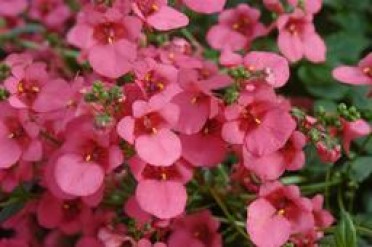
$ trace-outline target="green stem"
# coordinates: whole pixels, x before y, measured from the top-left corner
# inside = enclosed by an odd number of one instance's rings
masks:
[[[203,50],[203,47],[197,40],[194,36],[188,29],[185,28],[181,29],[182,36],[183,35],[190,41],[193,46],[198,49]]]
[[[229,211],[227,207],[223,202],[218,194],[214,189],[209,187],[210,194],[212,195],[214,199],[217,203],[225,215],[229,223],[234,226],[237,231],[246,239],[249,240],[249,238],[247,234],[237,223],[233,216]]]
[[[342,182],[340,179],[339,179],[336,180],[327,182],[323,182],[309,185],[305,185],[301,186],[300,187],[302,191],[315,191],[322,190],[326,187],[328,187],[338,185]]]
[[[301,176],[287,176],[289,177],[284,177],[280,179],[282,183],[286,185],[295,184],[299,184],[307,181],[306,178],[305,178]]]
[[[324,191],[325,197],[326,208],[329,208],[330,206],[329,196],[330,194],[330,185],[328,183],[330,182],[331,175],[331,171],[332,167],[331,166],[327,169],[326,176],[326,181],[325,181],[327,184],[325,187]]]
[[[357,226],[355,226],[357,230],[358,231],[362,234],[367,235],[371,237],[372,237],[372,229],[362,226],[355,225]]]

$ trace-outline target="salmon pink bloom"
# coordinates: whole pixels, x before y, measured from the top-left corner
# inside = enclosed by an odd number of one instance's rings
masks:
[[[219,227],[220,223],[216,220],[208,210],[204,210],[199,212],[176,219],[172,226],[173,231],[169,238],[168,243],[168,247],[186,247],[190,246],[201,247],[222,247],[222,240],[221,236],[218,232]]]
[[[74,234],[80,232],[83,228],[86,223],[92,215],[91,209],[79,200],[63,200],[55,197],[49,193],[44,193],[38,204],[37,211],[37,218],[40,225],[46,228],[52,229],[56,228],[60,229],[63,233],[68,234]]]
[[[350,122],[343,120],[342,121],[342,135],[343,147],[346,152],[349,154],[351,141],[352,141],[357,138],[369,135],[372,131],[372,129],[369,123],[364,120],[360,119],[355,121]]]
[[[224,10],[219,16],[219,20],[218,24],[214,26],[208,31],[207,36],[207,41],[211,47],[218,50],[231,49],[232,51],[236,51],[242,49],[248,48],[253,40],[258,37],[265,35],[266,29],[263,24],[259,22],[260,15],[260,11],[245,4],[241,4],[236,7],[237,8]]]
[[[337,161],[341,156],[341,146],[337,144],[332,147],[330,147],[323,142],[324,141],[319,141],[316,145],[317,154],[318,154],[321,161],[325,163],[333,163]]]
[[[40,129],[37,124],[30,120],[26,111],[21,113],[9,107],[2,107],[0,115],[0,169],[6,169],[11,167],[21,160],[29,162],[38,161],[42,158],[43,149],[42,144],[39,138]]]
[[[69,7],[65,4],[63,0],[37,0],[30,2],[31,4],[29,13],[31,18],[43,22],[47,26],[54,29],[58,29],[62,28],[64,23],[67,21],[71,14]]]
[[[191,135],[187,135],[181,134],[180,137],[182,145],[182,156],[194,166],[197,167],[212,167],[218,164],[224,160],[226,156],[227,152],[227,145],[221,136],[222,121],[217,119],[218,118],[208,119],[200,132]]]
[[[158,30],[162,31],[166,31],[182,27],[187,26],[189,21],[187,16],[175,9],[167,5],[167,0],[134,0],[132,7],[135,14],[150,26]]]
[[[177,82],[178,71],[173,65],[163,64],[159,63],[152,59],[148,58],[135,64],[136,83],[139,86],[146,98],[150,98],[156,94],[160,94],[166,98],[170,100],[173,96],[181,90],[176,82]]]
[[[249,52],[244,58],[244,66],[248,69],[250,73],[251,73],[254,81],[257,76],[257,80],[264,80],[268,84],[276,88],[285,85],[289,78],[289,65],[286,59],[274,53],[266,52]]]
[[[184,134],[195,134],[201,130],[208,119],[214,116],[218,111],[218,99],[213,94],[212,90],[214,90],[226,87],[232,83],[232,80],[229,76],[221,74],[208,74],[206,78],[196,70],[186,69],[182,69],[179,73],[179,84],[183,91],[173,97],[172,102],[179,106],[180,112],[180,116],[177,124],[174,128]]]
[[[202,1],[196,0],[183,0],[183,3],[188,7],[194,11],[200,13],[211,14],[213,13],[222,11],[227,1],[228,0],[206,0]]]
[[[286,0],[285,2],[292,7],[296,8],[301,8],[308,14],[314,14],[318,13],[321,9],[323,0],[301,0],[303,1],[297,0]],[[263,2],[266,8],[277,13],[282,14],[285,12],[284,7],[282,3],[283,1],[277,0],[263,0]]]
[[[250,235],[251,240],[259,247],[279,247],[284,245],[289,239],[291,235],[299,234],[314,229],[315,225],[314,217],[312,213],[312,204],[309,199],[301,197],[299,188],[295,186],[284,186],[277,182],[265,184],[260,188],[259,194],[259,198],[254,201],[248,206],[247,217],[247,230]],[[266,237],[268,232],[270,232],[270,237]]]
[[[87,7],[81,11],[76,24],[68,33],[67,38],[69,43],[81,49],[86,54],[91,66],[97,73],[110,78],[117,78],[127,73],[132,69],[132,65],[137,55],[135,43],[140,34],[142,25],[140,20],[135,17],[126,15],[115,8],[101,9],[95,9]]]
[[[187,193],[184,184],[190,180],[192,176],[192,173],[189,167],[183,162],[178,162],[172,166],[168,167],[159,167],[148,165],[137,157],[131,158],[130,165],[131,169],[138,182],[135,194],[137,202],[143,210],[161,219],[168,219],[173,218],[183,213],[185,209],[187,197]]]
[[[301,169],[305,163],[305,155],[303,149],[306,143],[306,138],[301,132],[295,131],[287,142],[284,147],[272,153],[263,156],[257,157],[251,154],[244,148],[243,151],[244,159],[244,163],[245,167],[254,172],[260,179],[265,181],[278,179],[284,172],[286,170],[293,171]]]
[[[117,132],[122,138],[131,144],[135,144],[135,149],[140,158],[149,163],[156,166],[170,166],[181,157],[181,143],[179,137],[170,129],[177,123],[179,115],[179,109],[175,104],[166,102],[163,98],[154,96],[148,102],[140,100],[135,101],[132,106],[133,116],[125,116],[117,125]]]
[[[292,62],[296,62],[305,57],[312,62],[317,63],[324,62],[326,58],[326,46],[324,42],[321,37],[317,34],[313,22],[313,16],[307,15],[302,11],[300,9],[296,9],[293,13],[289,14],[284,14],[279,17],[277,21],[277,25],[279,32],[278,38],[277,40],[279,48],[282,54],[286,57]]]
[[[28,1],[26,0],[0,0],[0,16],[7,16],[9,17],[16,16],[25,11],[28,5]]]
[[[161,242],[157,242],[154,244],[153,244],[147,239],[142,239],[137,243],[137,247],[167,247],[167,245],[166,244]]]
[[[372,53],[369,53],[368,55],[361,60],[358,64],[359,65],[354,67],[352,66],[340,66],[333,70],[333,77],[339,81],[340,81],[347,84],[358,85],[372,85]]]
[[[98,131],[94,129],[91,119],[78,118],[68,126],[66,140],[60,150],[62,154],[56,161],[54,173],[55,179],[59,187],[66,193],[75,196],[89,196],[99,191],[102,186],[105,173],[110,173],[123,162],[123,155],[117,144],[107,136],[101,135]]]
[[[259,87],[252,92],[250,96],[244,95],[239,98],[238,102],[228,106],[225,109],[225,116],[227,120],[222,129],[222,136],[225,141],[232,144],[244,144],[247,151],[256,156],[261,156],[266,155],[278,150],[283,147],[295,129],[296,123],[286,109],[283,109],[275,97],[274,91],[267,87]]]

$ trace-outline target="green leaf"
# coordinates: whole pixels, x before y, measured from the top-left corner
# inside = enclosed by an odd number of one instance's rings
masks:
[[[351,175],[356,181],[361,182],[362,182],[370,176],[372,172],[372,156],[366,156],[364,157],[359,157],[352,162],[351,167]]]
[[[15,202],[3,208],[0,212],[0,223],[4,222],[5,221],[17,213],[24,207],[24,203],[22,202]]]
[[[337,247],[357,247],[357,236],[355,227],[352,219],[349,213],[345,211],[341,211],[341,219],[339,223],[336,228],[335,237],[335,242]]]
[[[334,81],[331,74],[331,70],[332,70],[329,66],[325,65],[312,65],[308,64],[300,67],[298,71],[298,76],[303,82],[308,92],[312,95],[316,97],[333,100],[337,100],[341,99],[345,96],[349,89],[347,86],[341,84]]]

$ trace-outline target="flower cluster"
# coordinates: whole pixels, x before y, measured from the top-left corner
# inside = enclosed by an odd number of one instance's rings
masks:
[[[288,171],[300,171],[305,163],[304,146],[314,143],[322,160],[333,163],[338,160],[343,149],[349,153],[351,140],[371,133],[370,125],[354,110],[342,105],[335,116],[319,114],[313,117],[298,109],[293,108],[290,100],[274,91],[284,86],[290,78],[290,64],[303,58],[316,63],[325,61],[326,46],[311,22],[323,3],[314,0],[262,1],[277,17],[270,25],[260,22],[260,10],[246,4],[224,10],[226,0],[184,0],[171,3],[164,0],[124,0],[80,1],[72,7],[62,0],[0,0],[0,13],[4,20],[0,33],[14,35],[13,30],[20,30],[19,38],[3,47],[8,54],[0,64],[0,169],[1,205],[13,211],[1,224],[1,230],[9,233],[7,238],[0,237],[0,246],[18,247],[37,246],[117,247],[121,246],[156,247],[221,247],[223,243],[219,228],[222,220],[212,214],[214,210],[192,208],[194,197],[188,186],[196,183],[201,191],[206,182],[202,173],[215,169],[232,157],[236,159],[230,179],[244,185],[243,193],[251,195],[252,199],[244,202],[247,215],[246,230],[251,241],[258,247],[278,247],[290,242],[298,246],[314,246],[334,220],[331,214],[323,208],[323,195],[308,198],[302,195],[298,186],[282,184],[279,179]],[[214,49],[220,51],[219,64],[203,58],[200,45],[193,37],[189,40],[180,37],[176,30],[189,24],[188,10],[202,14],[218,14],[218,23],[211,27],[206,35],[207,42]],[[372,84],[372,62],[370,54],[356,67],[342,67],[335,69],[333,77],[348,84]],[[278,30],[277,42],[281,55],[273,52],[252,50],[251,45],[257,38],[270,35],[273,30]],[[41,24],[42,28],[24,32],[28,19]],[[165,39],[155,42],[153,36],[161,37]],[[235,184],[231,182],[229,191],[233,192]]]

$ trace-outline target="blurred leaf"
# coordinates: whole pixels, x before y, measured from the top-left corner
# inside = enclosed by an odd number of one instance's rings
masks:
[[[316,100],[314,104],[314,111],[315,111],[320,108],[318,107],[323,107],[327,113],[332,113],[337,112],[337,104],[333,101],[329,100],[325,100],[321,99],[322,100]]]
[[[339,223],[336,228],[335,237],[335,242],[337,247],[357,247],[357,238],[355,226],[349,213],[345,211],[341,211],[341,219]]]
[[[352,162],[351,169],[351,174],[353,178],[359,182],[362,182],[369,177],[372,172],[372,156],[367,156],[365,157],[359,157]]]
[[[24,203],[22,202],[15,202],[3,208],[0,212],[0,223],[4,222],[5,221],[17,213],[24,207]]]
[[[331,68],[326,65],[318,65],[311,64],[307,65],[299,67],[298,74],[299,78],[303,81],[305,86],[309,93],[316,97],[327,99],[336,100],[342,99],[346,94],[348,90],[348,87],[334,81],[331,74]]]

